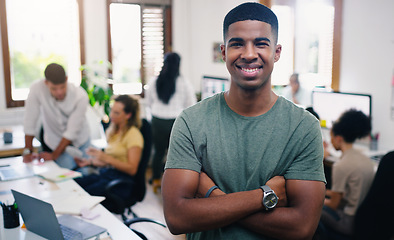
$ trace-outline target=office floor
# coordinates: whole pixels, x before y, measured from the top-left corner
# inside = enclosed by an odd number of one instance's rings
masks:
[[[163,212],[163,208],[162,199],[160,192],[157,194],[153,193],[152,186],[147,183],[147,190],[146,195],[144,199],[141,203],[137,203],[132,209],[139,217],[145,217],[157,220],[163,223],[165,223]],[[156,224],[145,222],[140,223],[136,223],[132,225],[132,228],[141,232],[149,239],[166,240],[185,240],[187,236],[183,235],[174,235],[170,233],[168,229],[163,227]],[[147,179],[149,179],[150,174],[150,170],[148,170],[147,175],[148,175]],[[120,219],[121,219],[120,215],[115,215]]]

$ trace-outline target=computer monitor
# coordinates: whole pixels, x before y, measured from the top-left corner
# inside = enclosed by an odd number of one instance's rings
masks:
[[[202,80],[201,97],[202,100],[208,97],[212,96],[217,93],[223,92],[228,90],[230,86],[230,82],[229,79],[225,78],[209,76],[203,76]]]
[[[338,92],[312,91],[312,103],[314,111],[318,114],[320,118],[321,126],[327,128],[331,128],[334,121],[338,119],[342,113],[350,109],[355,109],[361,111],[368,116],[371,117],[372,113],[372,99],[371,95],[354,93]]]

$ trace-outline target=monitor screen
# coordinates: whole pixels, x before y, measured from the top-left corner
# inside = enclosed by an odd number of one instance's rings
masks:
[[[202,82],[202,86],[201,97],[202,100],[215,94],[218,93],[229,90],[230,83],[229,79],[225,78],[208,76],[203,76]]]
[[[321,124],[322,127],[331,128],[333,122],[337,120],[343,112],[352,108],[361,111],[368,116],[371,117],[371,112],[372,100],[371,95],[354,93],[336,92],[313,91],[312,96],[313,110],[319,115]]]

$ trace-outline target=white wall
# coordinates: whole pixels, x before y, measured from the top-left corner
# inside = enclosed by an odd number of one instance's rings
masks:
[[[344,0],[343,17],[340,86],[340,91],[365,93],[372,94],[373,102],[373,130],[381,134],[380,147],[387,149],[394,149],[394,120],[390,119],[391,81],[394,74],[394,29],[392,25],[394,21],[394,0],[377,0],[372,2],[367,0]],[[173,0],[173,50],[179,52],[182,57],[181,73],[193,83],[197,92],[200,88],[200,80],[203,75],[209,75],[223,77],[228,77],[228,73],[223,63],[212,63],[212,42],[222,42],[222,25],[225,14],[233,7],[245,1],[237,0]],[[95,61],[107,59],[107,48],[105,0],[85,0],[85,20],[86,62],[91,64]],[[0,94],[0,125],[8,125],[22,122],[23,116],[23,109],[6,109],[4,94]],[[4,85],[3,62],[0,58],[0,93],[4,93]]]
[[[394,29],[393,25],[394,21],[394,1],[390,0],[378,0],[374,1],[362,0],[345,0],[344,4],[342,36],[341,62],[340,75],[340,91],[349,92],[366,93],[372,95],[372,112],[373,132],[379,132],[381,137],[379,141],[379,147],[386,149],[394,149],[394,119],[391,119],[391,100],[393,92],[391,85],[392,78],[394,77]]]

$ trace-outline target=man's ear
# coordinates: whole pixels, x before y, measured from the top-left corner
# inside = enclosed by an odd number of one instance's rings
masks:
[[[221,44],[220,46],[222,57],[222,59],[225,63],[226,59],[226,46],[223,44]]]
[[[277,62],[280,58],[282,47],[280,44],[277,44],[275,47],[275,54],[274,61]]]

